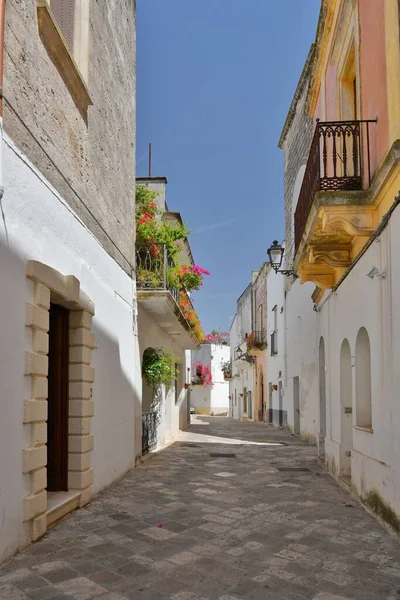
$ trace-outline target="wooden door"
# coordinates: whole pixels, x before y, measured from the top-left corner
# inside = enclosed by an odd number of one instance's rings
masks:
[[[48,393],[48,416],[47,429],[48,433],[47,450],[47,491],[68,491],[68,410],[69,388],[69,311],[59,305],[51,304],[50,309],[49,348]]]

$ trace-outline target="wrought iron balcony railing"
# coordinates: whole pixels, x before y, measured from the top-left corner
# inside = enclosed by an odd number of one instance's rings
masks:
[[[136,246],[136,276],[137,288],[140,290],[169,291],[176,301],[179,302],[179,289],[170,285],[168,281],[168,269],[174,267],[174,263],[168,253],[166,244],[160,243],[138,243]]]
[[[315,196],[318,191],[359,190],[370,186],[371,176],[370,145],[370,123],[376,123],[376,120],[365,120],[321,122],[317,121],[295,214],[295,250],[299,246]]]

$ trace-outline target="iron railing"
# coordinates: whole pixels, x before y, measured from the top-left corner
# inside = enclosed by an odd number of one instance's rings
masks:
[[[136,276],[137,288],[142,290],[169,291],[176,301],[179,302],[179,289],[170,285],[168,281],[168,269],[176,266],[168,253],[166,244],[153,242],[155,243],[140,243],[136,244]]]
[[[299,246],[315,196],[318,191],[361,190],[365,186],[369,187],[371,180],[370,135],[369,123],[376,123],[376,120],[334,121],[328,122],[321,122],[317,121],[295,214],[295,250]]]
[[[255,348],[262,349],[267,346],[267,334],[265,329],[258,331],[252,331],[247,337],[247,342],[248,348]]]
[[[142,453],[148,452],[156,446],[157,442],[157,412],[147,412],[142,414]]]

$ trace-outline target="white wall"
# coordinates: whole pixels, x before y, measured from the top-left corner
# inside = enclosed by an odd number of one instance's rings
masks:
[[[134,441],[135,415],[140,414],[139,364],[133,298],[134,292],[132,280],[109,256],[75,214],[43,177],[20,153],[7,137],[4,146],[5,191],[0,218],[0,265],[1,283],[0,306],[0,372],[2,415],[0,422],[0,481],[8,483],[0,486],[0,556],[6,557],[27,543],[28,533],[22,522],[22,497],[29,492],[29,475],[22,476],[22,448],[30,446],[29,425],[23,425],[23,400],[29,398],[30,387],[24,377],[25,325],[25,302],[32,300],[32,284],[25,278],[25,261],[30,258],[43,262],[65,274],[72,274],[80,280],[82,290],[94,301],[96,313],[92,323],[97,342],[92,361],[95,370],[95,381],[93,385],[93,397],[95,408],[92,426],[95,441],[92,459],[94,474],[93,492],[111,483],[133,466],[136,452]]]
[[[375,490],[400,514],[400,473],[399,469],[400,431],[400,404],[397,396],[400,385],[400,371],[397,364],[400,353],[400,266],[398,258],[400,254],[400,209],[396,208],[388,225],[378,240],[374,241],[335,293],[329,295],[320,310],[319,334],[324,337],[326,350],[327,428],[325,451],[328,464],[331,470],[338,473],[340,469],[340,445],[343,440],[342,435],[340,401],[340,349],[344,339],[348,339],[353,359],[352,413],[353,427],[353,449],[351,455],[351,472],[352,484],[360,495],[365,496],[369,490]],[[357,368],[355,353],[357,334],[361,326],[366,328],[370,339],[371,355],[372,431],[356,427],[356,398],[355,375]],[[366,275],[374,266],[388,274],[386,280],[376,277],[372,280]]]
[[[140,353],[141,359],[145,350],[150,347],[155,348],[167,348],[172,351],[175,355],[180,357],[182,362],[179,365],[179,371],[177,399],[175,393],[175,386],[168,389],[163,386],[158,397],[159,403],[157,407],[159,414],[159,421],[157,431],[157,448],[163,447],[167,443],[175,438],[180,429],[186,428],[187,424],[187,393],[184,388],[184,384],[186,380],[186,371],[185,350],[153,320],[150,314],[141,306],[139,306],[138,324]],[[143,389],[148,387],[143,381]],[[148,388],[147,392],[151,392]]]
[[[267,384],[268,408],[273,410],[273,415],[274,423],[276,423],[278,418],[277,411],[282,410],[284,399],[284,385],[285,347],[285,322],[284,307],[285,301],[284,294],[285,282],[283,274],[276,273],[271,268],[267,276],[267,316],[268,348],[267,375]],[[277,354],[271,355],[271,337],[275,328],[274,307],[276,307],[277,323]],[[272,390],[272,403],[269,392],[271,385],[277,388]],[[280,386],[282,386],[281,403],[279,395]]]
[[[313,309],[313,304],[311,296],[315,288],[314,284],[308,283],[301,285],[297,279],[287,292],[285,313],[286,349],[285,381],[284,386],[285,391],[283,404],[288,416],[288,424],[292,430],[294,426],[294,401],[293,392],[294,378],[299,376],[300,416],[300,427],[301,435],[311,441],[315,441],[318,431],[318,413],[319,409],[318,400],[319,389],[318,384],[318,347],[317,314]]]
[[[191,405],[195,408],[197,412],[205,414],[227,414],[229,410],[229,384],[225,379],[221,368],[222,364],[230,359],[230,346],[219,344],[203,344],[198,350],[192,351],[191,356],[192,366],[198,362],[209,366],[211,371],[213,384],[212,386],[196,385],[191,386]],[[193,377],[195,374],[193,368],[192,369]]]

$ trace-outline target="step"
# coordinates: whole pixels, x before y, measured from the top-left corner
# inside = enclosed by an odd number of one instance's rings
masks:
[[[49,492],[47,494],[47,527],[50,527],[56,523],[79,506],[80,492],[75,490],[73,491]]]

